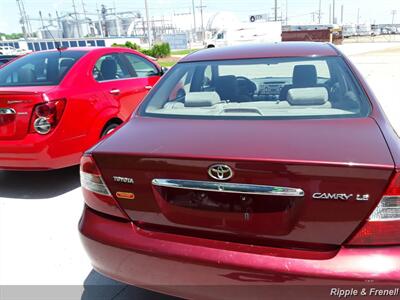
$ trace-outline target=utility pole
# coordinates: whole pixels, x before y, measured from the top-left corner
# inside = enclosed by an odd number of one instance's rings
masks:
[[[319,0],[319,4],[318,17],[318,24],[321,24],[321,12],[322,14],[321,9],[321,0]]]
[[[396,10],[392,10],[391,12],[392,16],[392,24],[394,24],[396,13],[397,15],[397,11]]]
[[[196,34],[196,21],[195,6],[194,0],[192,0],[192,4],[193,18],[193,28],[194,26],[193,35],[194,41],[198,40],[197,39]]]
[[[289,24],[288,23],[288,0],[286,0],[286,7],[285,5],[286,10],[285,25]]]
[[[62,31],[61,32],[60,39],[63,35],[63,30],[62,32],[63,27],[61,21],[61,19],[59,15],[58,11],[56,11],[56,15],[57,19],[58,29]]]
[[[98,21],[99,31],[101,37],[104,37],[103,26],[102,24],[100,11],[98,7],[98,5],[96,2],[96,8],[98,17]]]
[[[39,14],[42,26],[43,29],[45,29],[44,21],[43,18],[42,13],[39,9]]]
[[[329,24],[332,24],[332,4],[330,4],[329,7]]]
[[[207,7],[205,6],[203,6],[203,2],[204,1],[200,0],[200,6],[196,7],[200,9],[201,19],[201,25],[202,37],[202,41],[204,41],[205,37],[204,23],[203,12],[203,8]]]
[[[113,2],[114,13],[115,21],[115,23],[117,31],[117,36],[120,37],[121,35],[120,28],[119,24],[120,25],[118,20],[118,16],[117,13],[115,0]]]
[[[336,8],[335,2],[337,1],[333,0],[332,9],[332,23],[335,24],[337,23],[336,20],[335,12]]]
[[[23,13],[22,6],[21,8],[20,0],[16,0],[19,10],[21,19],[20,20],[21,26],[22,24],[22,31],[25,39],[27,39],[28,36],[26,22],[25,17]]]
[[[358,8],[357,13],[357,25],[361,24],[360,23],[360,8]]]
[[[78,15],[75,3],[75,0],[72,0],[72,3],[75,17],[76,23],[78,34],[79,37],[82,37],[81,34],[80,22],[78,18]]]
[[[152,39],[150,27],[149,13],[147,0],[145,0],[145,4],[146,18],[146,22],[147,30],[148,40],[149,48],[151,48],[152,44]]]
[[[345,23],[344,22],[344,6],[342,3],[341,8],[341,24]]]
[[[29,18],[28,17],[26,13],[24,5],[23,0],[16,0],[20,14],[21,19],[20,20],[20,24],[22,25],[22,29],[24,36],[25,40],[26,39],[32,35],[32,29]]]
[[[275,0],[274,11],[274,21],[276,22],[278,19],[277,11],[278,9],[277,4],[278,6],[277,0]]]
[[[84,0],[81,0],[81,3],[84,15],[85,22],[87,30],[87,32],[90,36],[91,35],[89,23],[87,23],[88,21],[87,12],[85,7]]]
[[[200,6],[201,20],[202,36],[202,41],[204,41],[205,37],[204,26],[203,11],[203,4],[202,0],[200,0]]]

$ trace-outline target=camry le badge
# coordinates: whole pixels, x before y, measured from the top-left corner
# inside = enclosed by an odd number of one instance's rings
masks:
[[[119,183],[134,184],[134,180],[132,178],[126,177],[117,176],[113,176],[113,181]]]
[[[333,200],[350,200],[354,196],[353,194],[337,193],[314,193],[312,196],[312,198],[316,199]],[[361,195],[357,194],[355,198],[358,201],[365,201],[369,200],[369,195],[367,194]]]
[[[208,173],[210,177],[216,180],[223,181],[228,180],[233,177],[233,173],[232,169],[228,166],[224,164],[213,164],[215,165],[211,165],[208,170]]]

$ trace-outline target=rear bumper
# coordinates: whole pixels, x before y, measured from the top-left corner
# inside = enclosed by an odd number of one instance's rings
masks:
[[[0,140],[0,169],[11,170],[44,170],[57,169],[79,164],[79,160],[82,154],[85,149],[76,149],[78,148],[82,148],[82,141],[74,140],[63,140],[54,134],[46,135],[42,136],[37,134],[28,134],[24,139],[18,140]]]
[[[161,233],[145,231],[128,222],[122,222],[97,213],[86,206],[79,227],[83,244],[96,270],[114,279],[131,284],[186,298],[217,299],[232,298],[256,298],[274,290],[279,296],[284,292],[290,292],[289,286],[297,289],[291,293],[301,300],[298,293],[303,289],[305,298],[310,297],[310,291],[304,287],[321,286],[319,297],[329,298],[330,288],[342,285],[391,285],[400,283],[400,247],[370,248],[343,248],[331,257],[326,259],[306,259],[274,256],[269,254],[232,251],[228,243],[215,242],[215,247],[210,247],[210,243],[194,238],[172,238],[175,236]]]

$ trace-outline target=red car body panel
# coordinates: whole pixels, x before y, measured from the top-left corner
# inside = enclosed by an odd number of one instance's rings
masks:
[[[103,274],[120,281],[188,299],[260,299],[274,291],[283,299],[330,299],[329,292],[332,287],[344,286],[359,287],[396,284],[400,279],[400,247],[366,248],[341,248],[336,251],[323,252],[252,246],[188,237],[141,229],[128,222],[123,222],[107,218],[86,207],[80,223],[81,239],[95,269]],[[321,292],[313,297],[311,286],[322,286]],[[302,293],[295,293],[297,287],[303,287]]]
[[[343,120],[339,123],[335,120],[293,120],[289,121],[271,120],[264,121],[228,120],[178,120],[136,117],[120,129],[120,133],[109,137],[93,155],[112,194],[121,191],[135,193],[135,201],[118,199],[121,206],[133,220],[140,220],[143,226],[165,226],[170,228],[207,230],[201,235],[214,234],[228,235],[228,239],[257,242],[276,240],[293,244],[310,243],[309,248],[321,243],[326,246],[339,245],[359,226],[361,220],[378,202],[393,172],[393,161],[382,134],[372,119]],[[163,178],[208,181],[208,173],[203,171],[216,162],[227,164],[235,170],[235,183],[296,187],[302,189],[307,196],[297,200],[274,200],[269,197],[257,199],[265,205],[257,215],[248,222],[243,223],[242,216],[228,212],[195,211],[169,203],[174,197],[169,200],[154,192],[151,185],[152,178]],[[316,201],[310,197],[314,192],[333,193],[338,190],[348,194],[370,194],[370,201],[357,203],[353,201],[345,202]],[[122,186],[112,180],[113,175],[135,178],[135,185]],[[180,132],[171,143],[169,132]],[[277,201],[287,207],[275,207]],[[170,191],[161,188],[160,194]],[[232,139],[232,129],[237,137]],[[338,147],[338,145],[352,145],[348,147]],[[361,153],[359,149],[370,149]],[[158,132],[156,139],[152,132]],[[118,160],[112,154],[118,153]],[[342,212],[333,215],[332,211]],[[377,137],[372,142],[371,136]],[[331,223],[335,223],[334,231]],[[255,210],[255,205],[249,208]]]
[[[285,286],[312,285],[338,286],[342,285],[395,284],[400,281],[400,246],[351,247],[349,242],[380,201],[400,164],[400,150],[397,136],[386,119],[373,93],[351,62],[344,58],[368,97],[371,105],[371,112],[368,117],[357,118],[298,120],[215,120],[160,118],[136,116],[112,135],[88,151],[98,167],[115,203],[114,208],[123,212],[120,217],[110,216],[90,204],[91,192],[85,191],[86,205],[79,227],[83,244],[97,270],[115,279],[185,298],[205,299],[259,298],[269,294],[271,286],[277,286],[282,293],[289,291]],[[235,171],[233,183],[268,185],[301,188],[305,196],[292,201],[280,199],[288,205],[278,206],[275,198],[262,198],[262,211],[243,221],[243,214],[234,214],[229,210],[217,212],[191,209],[187,200],[191,195],[152,185],[153,178],[161,178],[208,181],[207,168],[214,163],[226,164]],[[193,61],[270,57],[323,56],[342,55],[329,44],[309,43],[287,43],[268,46],[242,46],[200,51],[183,59],[183,63]],[[340,192],[347,194],[369,194],[369,201],[328,201],[312,199],[313,193],[335,193]],[[135,179],[134,185],[115,182],[113,175]],[[210,191],[206,196],[217,201],[234,201],[222,192],[215,198]],[[134,194],[134,199],[117,198],[118,191]],[[310,295],[305,289],[302,294],[295,293],[295,299],[309,299]],[[329,290],[325,289],[317,298],[329,298]],[[112,204],[105,201],[101,204],[105,209]],[[261,206],[250,206],[253,211]]]
[[[0,124],[0,168],[15,170],[35,170],[56,169],[78,164],[83,152],[99,141],[104,126],[111,120],[117,120],[121,123],[127,120],[149,90],[158,80],[160,76],[152,76],[144,78],[134,78],[97,82],[92,75],[93,68],[98,59],[106,54],[117,53],[132,53],[144,58],[156,67],[160,71],[160,67],[145,56],[133,50],[122,48],[73,48],[66,51],[87,50],[88,52],[76,62],[68,72],[58,86],[4,87],[0,87],[0,108],[9,107],[17,111],[14,122]],[[46,135],[30,132],[30,125],[33,108],[36,104],[46,102],[44,94],[50,100],[66,99],[66,105],[60,121],[56,128]],[[110,91],[117,89],[121,91],[116,94],[111,94]],[[16,100],[20,103],[9,103]]]

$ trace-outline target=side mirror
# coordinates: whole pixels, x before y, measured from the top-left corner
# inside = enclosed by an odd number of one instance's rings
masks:
[[[160,74],[161,76],[165,74],[169,69],[166,67],[161,67],[161,70]]]

